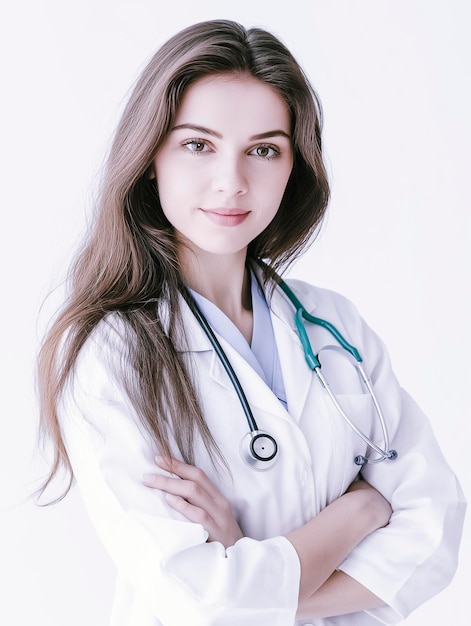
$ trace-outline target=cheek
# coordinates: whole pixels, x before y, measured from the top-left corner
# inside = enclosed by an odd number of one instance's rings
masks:
[[[175,169],[166,164],[162,165],[156,166],[156,180],[161,206],[165,213],[166,211],[177,203],[181,191],[181,187],[178,183],[180,176],[178,176]]]
[[[160,199],[163,209],[167,203],[170,206],[191,196],[196,190],[201,181],[201,177],[190,167],[182,167],[181,164],[173,164],[170,160],[156,165],[155,170]]]
[[[289,180],[292,169],[291,167],[287,167],[278,172],[271,186],[271,195],[273,199],[278,201],[278,204],[280,204],[287,185]]]

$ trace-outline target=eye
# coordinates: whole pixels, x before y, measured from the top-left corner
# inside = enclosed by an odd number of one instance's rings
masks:
[[[256,156],[262,159],[269,160],[276,158],[280,155],[280,151],[277,147],[270,145],[259,145],[252,149],[249,154]]]
[[[207,143],[201,140],[192,139],[182,143],[182,147],[187,150],[191,153],[195,154],[199,154],[210,151],[210,148]]]

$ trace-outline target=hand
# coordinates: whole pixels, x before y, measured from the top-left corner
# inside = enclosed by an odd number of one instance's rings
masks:
[[[175,459],[168,460],[156,456],[156,464],[162,469],[175,475],[175,478],[160,474],[148,474],[143,477],[143,485],[165,492],[168,504],[191,521],[202,525],[209,534],[208,542],[218,541],[227,548],[235,544],[243,535],[234,517],[230,502],[216,489],[203,470]]]
[[[309,606],[313,596],[333,573],[339,565],[366,536],[387,524],[391,515],[391,507],[381,494],[365,481],[361,480],[352,484],[346,492],[327,506],[307,523],[286,535],[298,554],[301,565],[301,577],[299,595],[300,606]]]
[[[366,481],[362,479],[353,482],[345,492],[348,493],[356,492],[361,490],[366,498],[366,502],[365,507],[368,507],[368,512],[372,514],[374,523],[376,528],[380,528],[386,526],[389,522],[392,512],[391,504],[374,488]]]

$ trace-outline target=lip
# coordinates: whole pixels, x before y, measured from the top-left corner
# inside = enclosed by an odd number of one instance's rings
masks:
[[[213,209],[201,209],[207,218],[214,223],[220,226],[236,226],[244,222],[249,215],[250,211],[237,208],[217,208]]]

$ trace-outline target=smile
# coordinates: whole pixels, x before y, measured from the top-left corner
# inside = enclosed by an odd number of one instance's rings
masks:
[[[231,209],[225,208],[219,208],[215,209],[201,209],[208,219],[217,225],[230,227],[239,225],[245,221],[250,212],[245,210],[235,208]]]

